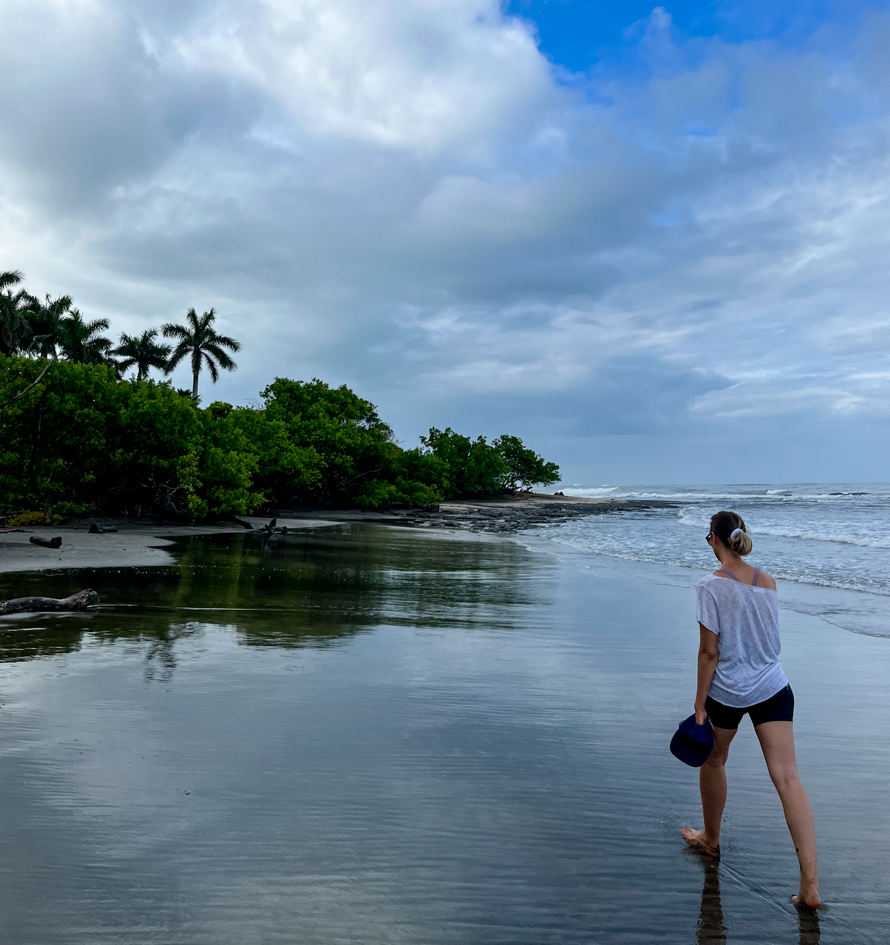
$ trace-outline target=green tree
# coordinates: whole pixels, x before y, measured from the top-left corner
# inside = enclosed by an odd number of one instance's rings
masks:
[[[261,458],[239,423],[230,404],[215,402],[206,410],[200,411],[204,434],[198,468],[200,483],[200,504],[192,508],[192,514],[199,518],[248,513],[264,503],[266,494],[253,486]]]
[[[56,330],[56,340],[61,356],[74,363],[87,364],[115,364],[111,358],[112,341],[100,333],[109,329],[109,321],[103,318],[90,321],[84,320],[79,309],[72,308],[69,313],[59,320]]]
[[[293,503],[331,505],[350,504],[375,478],[386,478],[399,451],[394,441],[391,428],[381,420],[374,405],[358,396],[345,385],[333,388],[318,379],[307,382],[278,378],[262,392],[267,420],[282,423],[291,447],[315,451],[320,475],[315,486],[295,488],[290,497],[277,493],[274,500],[283,505]]]
[[[80,365],[56,361],[51,371],[23,397],[5,407],[0,416],[0,492],[7,507],[63,512],[82,511],[96,503],[107,489],[109,457],[108,429],[118,412],[116,374],[106,366]],[[0,400],[34,382],[44,370],[45,361],[13,357],[0,359]]]
[[[53,299],[48,293],[42,301],[34,297],[29,309],[29,318],[32,334],[24,354],[55,358],[64,331],[62,323],[72,306],[71,296],[64,295]]]
[[[31,339],[33,333],[30,316],[35,300],[22,288],[16,288],[21,284],[23,276],[21,272],[14,270],[0,273],[0,353],[8,356],[16,354],[26,349]]]
[[[508,468],[500,452],[481,435],[474,440],[456,433],[450,427],[442,431],[432,427],[427,436],[420,437],[425,452],[435,457],[444,464],[445,470],[443,486],[447,497],[492,495],[503,491]]]
[[[157,343],[156,339],[159,333],[159,329],[145,330],[140,336],[131,336],[125,333],[121,333],[118,347],[111,352],[118,357],[119,370],[123,373],[133,367],[137,368],[136,381],[144,381],[148,379],[149,372],[152,368],[166,371],[172,346]]]
[[[117,408],[109,438],[109,452],[102,493],[93,501],[96,508],[138,515],[154,515],[165,519],[191,520],[204,508],[201,490],[200,467],[204,441],[204,431],[200,416],[191,397],[182,397],[167,384],[150,381],[140,384],[115,384],[118,394]]]
[[[208,409],[219,414],[228,407],[227,415],[244,437],[243,441],[257,457],[256,488],[264,495],[264,500],[277,508],[284,508],[309,502],[320,493],[323,466],[321,457],[314,447],[300,444],[286,421],[266,410],[247,407],[232,409],[229,405],[214,403]]]
[[[206,432],[192,398],[182,398],[165,383],[121,384],[110,366],[72,363],[64,360],[54,362],[53,370],[22,398],[10,403],[0,414],[0,501],[6,509],[29,509],[66,514],[90,510],[191,520],[208,506],[201,476]],[[0,402],[30,384],[40,375],[41,360],[0,357]]]
[[[236,365],[225,349],[238,353],[241,347],[240,342],[228,336],[217,333],[213,327],[216,317],[214,309],[205,312],[199,317],[193,307],[186,314],[186,326],[168,323],[163,326],[163,336],[177,341],[166,369],[169,374],[185,357],[189,356],[193,379],[192,396],[197,402],[199,379],[202,368],[206,365],[214,384],[219,380],[219,368],[229,371],[235,371]]]
[[[503,435],[493,441],[492,445],[502,457],[507,469],[504,485],[510,492],[529,491],[536,485],[550,485],[559,481],[561,473],[557,464],[547,461],[541,456],[525,446],[519,437]]]

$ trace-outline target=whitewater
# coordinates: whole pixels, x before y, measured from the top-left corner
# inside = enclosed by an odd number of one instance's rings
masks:
[[[715,566],[713,556],[705,540],[711,514],[722,509],[734,510],[744,518],[755,547],[749,560],[778,579],[782,604],[802,612],[819,615],[849,631],[890,637],[890,483],[787,483],[698,486],[623,486],[578,484],[561,487],[566,495],[623,500],[656,500],[671,506],[587,517],[525,535],[526,542],[591,568],[609,558],[640,562],[656,567],[662,579],[692,583]]]

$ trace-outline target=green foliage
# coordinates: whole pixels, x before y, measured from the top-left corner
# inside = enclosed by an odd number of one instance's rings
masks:
[[[493,495],[503,491],[508,468],[497,449],[480,436],[474,440],[456,433],[449,427],[444,432],[432,427],[427,435],[420,438],[428,454],[439,460],[443,468],[442,488],[447,498],[462,496],[467,497]]]
[[[180,496],[186,486],[176,474],[192,442],[200,442],[199,426],[192,407],[164,386],[152,389],[144,385],[119,384],[115,373],[109,366],[56,362],[35,389],[0,411],[0,492],[8,509],[36,507],[48,512],[70,513],[103,508],[125,511],[148,511],[164,514],[178,514],[189,506]],[[0,403],[26,388],[41,372],[46,362],[0,356]]]
[[[525,446],[520,438],[508,435],[503,435],[493,441],[492,446],[499,452],[507,468],[505,486],[510,492],[529,491],[536,485],[552,485],[560,480],[560,470],[557,464],[547,461],[541,456]]]
[[[150,382],[124,382],[116,385],[120,393],[118,414],[112,428],[109,470],[111,480],[103,494],[94,498],[90,507],[138,515],[149,514],[168,519],[191,519],[208,507],[201,493],[201,462],[204,444],[204,431],[200,416],[190,398],[183,398],[167,385]]]
[[[521,439],[506,434],[489,443],[481,436],[474,440],[456,433],[449,427],[444,432],[432,427],[428,435],[420,437],[424,448],[409,460],[410,453],[404,454],[413,477],[437,487],[449,498],[494,495],[506,492],[530,491],[535,485],[548,485],[559,481],[560,475],[558,466],[525,447]],[[430,462],[425,475],[422,468],[413,465],[421,461]]]
[[[253,487],[260,460],[228,404],[215,403],[207,410],[200,412],[203,429],[202,447],[198,468],[200,495],[190,508],[193,517],[200,518],[217,515],[249,513],[264,502],[265,495]]]
[[[334,388],[317,379],[307,382],[278,378],[262,392],[267,420],[282,424],[288,445],[309,458],[309,451],[314,452],[317,475],[311,486],[294,482],[289,488],[290,493],[273,491],[274,504],[335,505],[350,504],[354,496],[363,495],[365,507],[377,507],[381,489],[372,485],[377,478],[386,482],[400,451],[394,443],[391,428],[381,420],[374,405],[358,396],[346,386]]]
[[[72,308],[72,299],[68,296],[61,296],[54,299],[47,294],[42,302],[34,297],[29,297],[26,313],[29,326],[30,336],[25,344],[20,347],[19,352],[31,355],[35,354],[42,357],[56,356],[60,345],[64,348],[63,340],[65,330],[63,322]]]
[[[137,368],[136,379],[140,381],[148,380],[149,371],[153,368],[168,372],[168,359],[173,348],[169,345],[160,344],[155,341],[159,332],[157,329],[143,331],[140,337],[132,336],[125,333],[121,333],[118,347],[111,353],[119,356],[118,369],[122,375],[133,367]]]
[[[34,299],[22,288],[18,288],[23,278],[21,272],[14,270],[0,273],[0,354],[9,355],[15,354],[25,349],[30,342],[33,334],[29,316]]]
[[[63,357],[75,363],[94,364],[113,363],[110,358],[112,341],[100,333],[109,329],[108,319],[99,319],[86,322],[78,309],[71,309],[67,315],[59,320],[56,330],[56,342]]]
[[[344,386],[333,388],[318,379],[306,382],[278,378],[264,390],[262,407],[236,407],[219,401],[202,410],[190,393],[177,391],[168,382],[122,381],[110,365],[0,355],[0,512],[38,511],[45,516],[92,511],[141,515],[188,521],[247,514],[269,506],[283,509],[300,505],[355,506],[370,509],[396,505],[427,506],[447,497],[487,495],[558,479],[558,468],[524,447],[519,438],[504,436],[491,443],[432,428],[418,449],[402,450],[374,405]]]
[[[229,408],[231,421],[241,432],[250,450],[258,458],[254,482],[257,490],[262,493],[266,502],[277,508],[286,508],[301,504],[306,498],[319,490],[322,477],[322,466],[319,454],[314,448],[298,445],[290,435],[288,425],[282,419],[272,416],[268,410],[245,408]],[[219,409],[220,404],[212,404],[210,410]]]

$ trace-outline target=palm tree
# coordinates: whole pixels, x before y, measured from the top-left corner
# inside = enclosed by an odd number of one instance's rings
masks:
[[[147,380],[150,369],[154,368],[166,371],[172,346],[156,343],[155,339],[159,333],[158,329],[146,330],[138,337],[121,333],[119,346],[112,353],[120,357],[119,368],[122,373],[135,366],[137,370],[136,378],[138,382]]]
[[[103,318],[87,322],[83,318],[79,310],[75,308],[65,317],[60,319],[56,337],[62,356],[75,363],[92,364],[115,364],[110,356],[113,341],[99,333],[109,329],[109,321]]]
[[[21,283],[23,276],[22,272],[18,270],[13,270],[11,271],[0,272],[0,290],[8,290],[13,286]]]
[[[194,308],[190,308],[186,317],[187,325],[179,325],[168,323],[163,326],[164,337],[179,339],[167,365],[168,374],[189,354],[193,378],[192,396],[197,401],[199,377],[203,365],[206,364],[213,383],[218,381],[220,367],[229,371],[235,370],[236,364],[223,348],[236,352],[240,350],[242,344],[231,337],[218,334],[213,327],[217,315],[212,308],[198,317]]]
[[[29,319],[32,335],[24,351],[27,355],[36,355],[44,357],[55,357],[64,332],[63,323],[65,316],[71,309],[72,301],[69,296],[63,296],[53,299],[47,294],[43,302],[35,298],[31,302],[29,309]]]
[[[27,348],[33,332],[29,316],[36,301],[23,288],[13,292],[13,288],[21,283],[23,277],[21,271],[0,272],[0,353],[8,356],[14,355]]]

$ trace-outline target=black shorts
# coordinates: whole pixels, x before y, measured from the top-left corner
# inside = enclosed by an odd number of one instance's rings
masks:
[[[717,728],[736,731],[744,715],[748,712],[755,727],[767,722],[778,721],[793,721],[794,705],[794,697],[791,687],[788,685],[773,696],[762,702],[746,708],[737,708],[724,705],[707,696],[705,708],[712,725]]]

